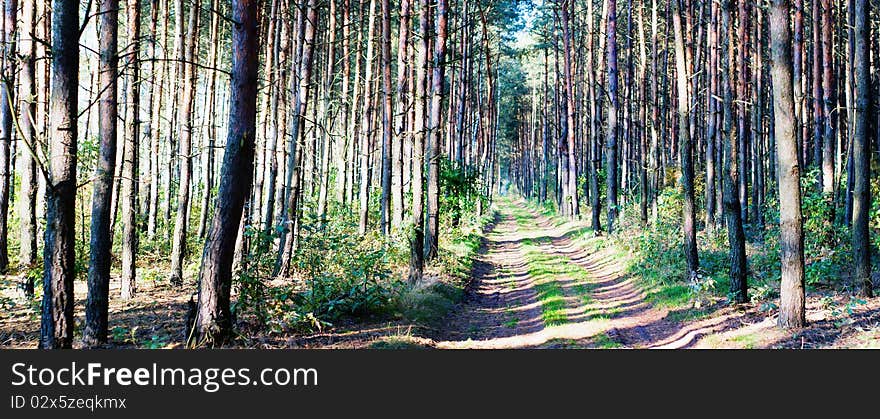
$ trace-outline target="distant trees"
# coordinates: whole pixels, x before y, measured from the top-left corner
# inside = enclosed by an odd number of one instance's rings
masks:
[[[798,308],[803,302],[804,260],[827,259],[827,248],[844,245],[833,232],[853,222],[853,281],[863,290],[871,286],[869,270],[873,268],[870,243],[875,234],[865,209],[870,207],[871,141],[862,143],[861,133],[870,131],[874,108],[871,104],[873,64],[868,57],[877,45],[865,40],[865,69],[857,67],[859,35],[856,30],[863,4],[795,0],[769,8],[744,0],[719,1],[683,0],[636,2],[559,0],[538,8],[539,12],[532,31],[536,43],[521,52],[520,63],[529,72],[529,95],[508,99],[521,101],[513,115],[516,134],[508,147],[510,162],[505,164],[506,175],[524,197],[555,201],[559,214],[570,215],[570,171],[576,167],[577,191],[591,207],[593,230],[601,229],[600,216],[607,216],[607,231],[617,233],[630,209],[649,230],[663,216],[661,204],[681,206],[685,275],[693,281],[701,280],[697,233],[725,228],[730,249],[729,294],[734,303],[749,301],[749,268],[745,242],[752,241],[760,252],[778,244],[767,239],[779,229],[783,259],[784,327],[800,327]],[[787,68],[776,59],[781,14],[768,15],[779,7],[787,18],[789,44]],[[822,220],[814,225],[817,234],[804,238],[804,212]],[[673,175],[680,175],[681,189],[668,191]],[[810,189],[799,190],[801,179],[815,179]],[[544,148],[548,140],[558,147]],[[793,108],[788,112],[788,94]]]

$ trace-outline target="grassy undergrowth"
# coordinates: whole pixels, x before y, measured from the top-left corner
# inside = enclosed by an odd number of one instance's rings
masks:
[[[636,283],[646,292],[649,302],[656,306],[670,309],[670,320],[685,321],[708,317],[719,303],[724,304],[732,300],[729,291],[729,245],[726,230],[722,225],[710,231],[705,224],[704,187],[700,180],[697,184],[699,271],[697,281],[685,280],[686,263],[683,253],[681,222],[683,200],[678,188],[673,186],[662,191],[658,198],[656,216],[652,215],[648,227],[642,225],[639,214],[639,202],[628,198],[629,205],[622,209],[614,235],[597,236],[587,229],[571,232],[568,236],[589,252],[604,250],[624,262],[626,271],[635,277]],[[805,239],[805,277],[808,292],[829,293],[850,293],[855,289],[851,281],[851,246],[849,229],[842,223],[843,208],[834,209],[816,188],[816,170],[803,176],[803,208]],[[776,311],[780,279],[778,203],[773,193],[769,193],[763,213],[764,225],[746,224],[749,296],[762,312]],[[875,244],[880,242],[880,200],[873,200],[872,204],[871,230],[875,270],[879,253]],[[532,210],[551,217],[558,223],[555,205],[551,202],[542,203],[529,202]],[[589,223],[590,207],[583,206],[582,219]],[[872,182],[872,191],[880,194],[880,179]],[[828,221],[828,214],[837,214],[835,222]],[[607,216],[603,211],[601,218],[603,226]]]

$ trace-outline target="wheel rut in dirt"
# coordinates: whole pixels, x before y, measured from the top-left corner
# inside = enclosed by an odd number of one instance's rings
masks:
[[[442,332],[435,340],[437,348],[498,349],[506,348],[683,347],[694,341],[680,323],[667,319],[668,310],[652,307],[644,293],[626,272],[620,258],[608,249],[592,249],[581,239],[589,232],[582,223],[556,221],[530,210],[522,200],[500,199],[499,204],[500,220],[487,234],[482,250],[473,270],[474,277],[463,304],[448,317]]]

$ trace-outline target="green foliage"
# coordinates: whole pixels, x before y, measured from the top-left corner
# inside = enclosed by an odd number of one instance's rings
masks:
[[[232,308],[239,318],[250,316],[256,320],[258,325],[279,332],[289,329],[304,331],[321,329],[343,316],[356,316],[381,311],[390,305],[396,284],[389,280],[390,274],[382,241],[373,237],[361,238],[347,230],[332,224],[321,230],[308,228],[301,237],[292,262],[293,277],[281,284],[273,282],[277,253],[267,250],[270,246],[255,246],[256,250],[248,256],[245,268],[240,270],[235,282],[239,297]],[[269,234],[261,230],[248,226],[245,233],[257,243],[270,243],[278,233]]]
[[[454,163],[446,159],[441,159],[440,186],[442,193],[440,200],[440,210],[441,216],[451,220],[453,225],[457,225],[465,217],[471,214],[475,214],[478,202],[482,201],[482,204],[486,204],[485,198],[479,192],[480,183],[479,172],[474,167],[459,167]]]

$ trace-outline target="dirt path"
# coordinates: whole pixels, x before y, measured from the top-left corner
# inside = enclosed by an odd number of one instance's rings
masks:
[[[646,296],[626,274],[618,259],[608,251],[588,252],[578,238],[585,230],[584,225],[574,222],[559,224],[526,208],[522,201],[503,200],[499,203],[502,219],[487,236],[487,243],[474,271],[474,283],[463,306],[449,317],[445,334],[435,344],[440,348],[500,349],[504,348],[655,347],[687,347],[696,337],[676,322],[667,320],[668,311],[652,307],[646,300]],[[696,333],[710,333],[699,326]]]

